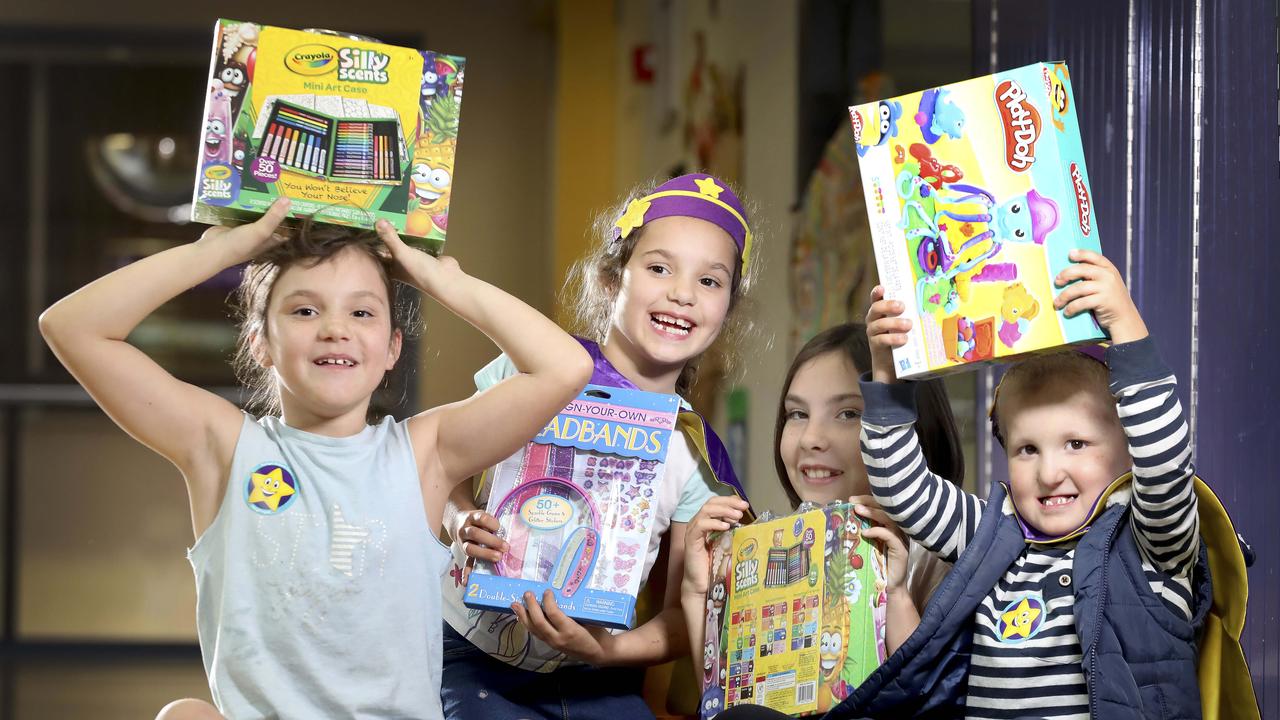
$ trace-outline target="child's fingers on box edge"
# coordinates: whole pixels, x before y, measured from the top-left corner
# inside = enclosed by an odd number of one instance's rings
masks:
[[[1081,248],[1074,248],[1070,254],[1070,259],[1078,263],[1084,263],[1104,267],[1114,267],[1110,260],[1103,254],[1092,250]]]
[[[1068,317],[1073,317],[1096,309],[1098,305],[1096,294],[1072,300],[1061,309]]]
[[[482,527],[491,531],[495,531],[499,529],[500,525],[495,516],[485,511],[477,510],[470,514],[468,521],[471,525]]]
[[[479,526],[471,525],[463,528],[461,534],[465,541],[478,543],[490,547],[500,547],[504,541],[497,534]]]
[[[1092,281],[1083,281],[1068,286],[1057,295],[1054,300],[1055,307],[1061,308],[1075,300],[1093,295],[1097,293],[1099,289],[1097,285]]]
[[[476,559],[483,560],[493,563],[498,563],[502,557],[502,552],[493,549],[473,544],[468,544],[464,546],[464,552],[468,557]]]

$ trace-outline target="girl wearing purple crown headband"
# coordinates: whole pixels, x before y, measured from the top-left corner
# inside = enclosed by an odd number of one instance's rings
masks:
[[[508,717],[638,718],[653,717],[640,694],[641,668],[689,655],[688,636],[679,598],[687,524],[710,497],[743,494],[720,440],[683,399],[679,433],[673,436],[661,492],[655,498],[654,533],[642,556],[646,580],[657,556],[662,536],[669,533],[671,551],[662,606],[654,618],[630,631],[616,633],[580,625],[560,611],[549,594],[543,599],[528,593],[513,615],[465,609],[462,596],[463,577],[474,558],[497,562],[507,547],[497,535],[498,521],[482,510],[486,488],[459,487],[445,516],[455,547],[456,571],[445,579],[445,653],[442,698],[447,718]],[[727,346],[747,328],[745,319],[734,315],[751,283],[753,237],[742,202],[725,182],[704,173],[676,177],[646,192],[634,193],[597,223],[601,243],[571,270],[565,305],[575,309],[580,341],[595,359],[594,384],[686,395],[693,382],[699,361],[715,344],[730,365]],[[516,371],[504,355],[475,375],[480,391]]]

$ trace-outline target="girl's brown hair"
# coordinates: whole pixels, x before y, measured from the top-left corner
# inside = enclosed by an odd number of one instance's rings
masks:
[[[648,226],[641,225],[621,240],[614,239],[614,225],[631,201],[643,197],[662,182],[658,181],[637,185],[618,203],[596,216],[592,225],[592,236],[597,239],[594,248],[570,268],[561,295],[561,305],[571,311],[570,322],[574,333],[602,344],[607,336],[624,269]],[[748,313],[739,312],[755,277],[761,243],[759,235],[755,233],[750,262],[744,267],[739,253],[730,287],[730,302],[718,338],[704,354],[687,362],[676,382],[676,393],[686,397],[696,380],[698,367],[707,355],[716,354],[727,374],[734,370],[737,350],[755,330]],[[754,215],[754,208],[744,201],[748,217]],[[741,194],[730,184],[718,179],[740,198]]]
[[[918,418],[916,425],[917,436],[928,466],[934,473],[958,485],[962,485],[964,474],[964,459],[958,431],[945,388],[941,380],[917,382],[917,395]],[[801,499],[790,482],[780,451],[781,440],[786,418],[785,400],[795,375],[800,368],[812,359],[830,352],[841,352],[859,374],[871,372],[871,360],[865,325],[861,323],[845,323],[828,329],[816,335],[803,346],[793,360],[783,383],[776,416],[774,445],[775,467],[778,478],[793,507],[799,506]]]
[[[261,364],[253,349],[254,338],[267,336],[266,316],[275,283],[284,271],[295,265],[313,267],[350,248],[366,255],[374,261],[384,285],[391,311],[390,320],[392,331],[407,336],[417,309],[411,303],[401,300],[391,273],[393,262],[389,251],[374,231],[316,223],[308,216],[298,228],[282,228],[276,232],[283,240],[247,264],[231,300],[233,316],[239,327],[235,351],[232,362],[238,380],[244,385],[246,392],[245,409],[257,415],[278,415],[281,411],[278,389],[272,372]],[[398,404],[395,400],[376,396],[370,407],[370,420],[384,415],[387,407]],[[384,382],[383,390],[389,391],[389,376]]]

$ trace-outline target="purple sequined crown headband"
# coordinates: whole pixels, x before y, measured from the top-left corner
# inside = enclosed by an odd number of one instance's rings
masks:
[[[714,224],[729,234],[738,249],[744,268],[749,261],[752,243],[752,237],[741,202],[734,193],[714,177],[706,174],[694,173],[674,178],[657,187],[652,193],[631,201],[622,215],[614,222],[613,235],[615,242],[624,239],[633,231],[645,223],[662,217],[677,216],[698,218]]]

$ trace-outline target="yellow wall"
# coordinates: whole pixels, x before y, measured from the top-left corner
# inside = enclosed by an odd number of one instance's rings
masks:
[[[554,288],[561,286],[567,270],[589,247],[593,239],[589,232],[592,219],[615,200],[614,174],[616,126],[611,116],[617,84],[614,62],[616,29],[614,13],[610,3],[593,0],[559,0],[557,24],[554,148],[553,216],[554,220]],[[562,318],[572,309],[561,308]]]

